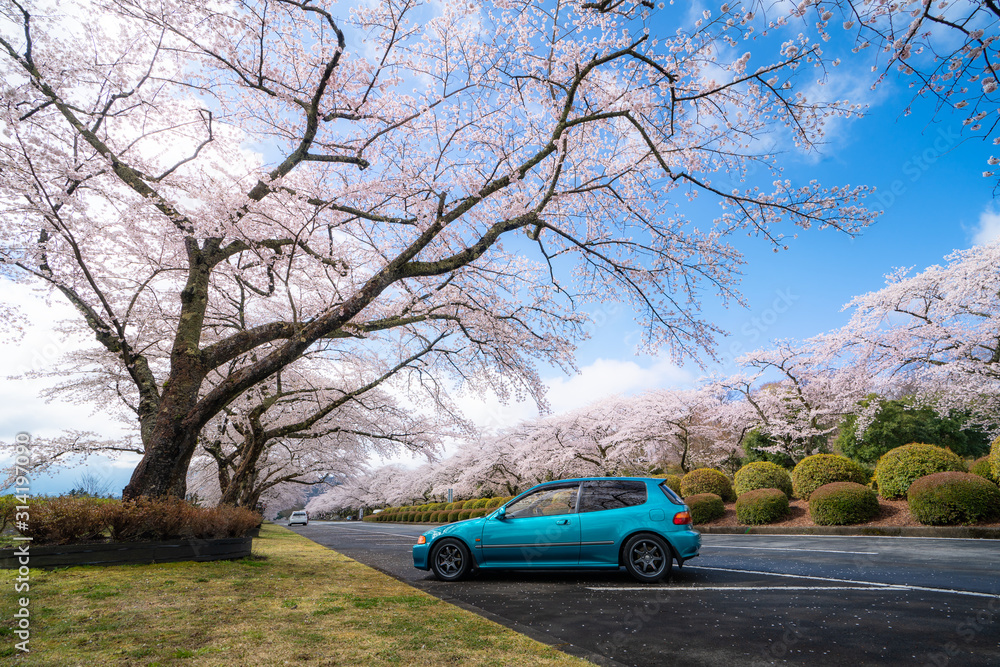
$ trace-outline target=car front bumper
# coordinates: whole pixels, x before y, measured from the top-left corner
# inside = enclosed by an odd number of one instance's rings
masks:
[[[417,544],[412,547],[412,553],[414,565],[415,568],[423,570],[429,570],[428,558],[429,554],[429,544]]]

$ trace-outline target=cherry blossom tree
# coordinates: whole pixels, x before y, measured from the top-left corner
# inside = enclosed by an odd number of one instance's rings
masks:
[[[0,251],[6,274],[51,288],[67,300],[134,388],[143,455],[124,496],[182,494],[200,433],[226,406],[319,345],[362,338],[404,326],[431,338],[442,326],[462,330],[502,361],[528,368],[535,359],[570,367],[572,340],[580,334],[578,303],[612,296],[637,306],[651,347],[667,343],[677,355],[710,347],[714,327],[698,315],[704,289],[732,299],[741,258],[725,238],[740,231],[783,244],[780,223],[857,231],[872,219],[859,200],[866,188],[797,183],[784,176],[759,139],[778,130],[806,150],[820,142],[826,118],[853,114],[850,103],[808,99],[799,88],[813,82],[806,72],[825,63],[819,47],[803,36],[770,53],[719,63],[718,44],[738,45],[754,16],[737,12],[655,35],[657,10],[643,2],[500,2],[483,6],[449,0],[431,5],[383,0],[347,8],[321,1],[166,3],[147,0],[78,0],[69,8],[39,0],[2,0],[0,67],[5,83],[0,141],[0,205],[5,220]],[[718,202],[721,212],[713,224],[693,226],[676,204],[700,194]],[[484,374],[502,396],[519,392],[541,396],[537,377]],[[712,183],[717,173],[739,180],[760,166],[772,183],[720,188]]]
[[[372,455],[396,455],[401,449],[430,456],[438,449],[443,438],[453,435],[438,420],[406,407],[386,389],[383,382],[414,360],[408,359],[378,377],[366,381],[360,374],[333,384],[329,378],[312,373],[300,373],[294,364],[245,394],[232,403],[203,430],[200,449],[201,465],[215,470],[219,503],[255,508],[263,492],[279,485],[297,484],[311,486],[331,478],[340,480],[350,476]]]
[[[820,336],[805,342],[785,340],[775,342],[772,348],[759,350],[740,357],[737,361],[748,368],[747,372],[716,381],[717,389],[731,391],[738,400],[729,403],[720,417],[731,429],[744,435],[755,429],[775,443],[763,448],[766,453],[786,455],[796,462],[809,455],[828,449],[828,440],[843,416],[855,410],[858,403],[870,389],[872,382],[862,367],[839,364],[837,338]]]
[[[830,337],[847,352],[851,364],[856,367],[866,366],[872,374],[878,394],[891,396],[901,384],[914,394],[919,404],[935,407],[940,414],[970,412],[970,422],[994,433],[1000,429],[1000,275],[1000,242],[954,252],[946,257],[947,265],[935,265],[913,275],[905,268],[888,274],[885,288],[855,298],[844,307],[853,310],[850,322]],[[868,424],[859,421],[862,431]]]
[[[725,397],[715,386],[705,385],[699,388],[686,390],[668,389],[645,392],[624,401],[621,418],[616,432],[609,439],[610,443],[631,442],[641,447],[649,461],[676,465],[686,472],[699,465],[714,466],[729,458],[739,445],[738,440],[734,441],[719,416]]]
[[[797,18],[806,24],[813,23],[823,39],[830,39],[841,27],[855,38],[854,52],[871,53],[875,60],[870,69],[877,75],[872,88],[892,80],[897,73],[914,93],[904,110],[905,116],[913,112],[915,103],[924,99],[933,106],[932,114],[939,116],[954,112],[961,120],[966,136],[992,140],[993,145],[1000,144],[997,119],[999,98],[997,66],[1000,60],[1000,6],[992,0],[905,0],[895,2],[878,2],[867,0],[807,0],[793,7],[790,18],[782,17],[777,21],[784,24]],[[983,176],[994,177],[1000,157],[991,156]]]

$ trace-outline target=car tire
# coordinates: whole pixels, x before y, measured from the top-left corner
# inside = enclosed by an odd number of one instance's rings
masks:
[[[440,541],[433,548],[430,560],[431,569],[437,579],[444,581],[458,581],[468,576],[472,569],[471,555],[467,547],[461,541],[448,538]]]
[[[628,539],[623,550],[623,562],[626,569],[631,576],[639,582],[648,583],[660,582],[668,578],[672,570],[673,558],[673,552],[665,540],[655,535],[644,533],[635,535]]]

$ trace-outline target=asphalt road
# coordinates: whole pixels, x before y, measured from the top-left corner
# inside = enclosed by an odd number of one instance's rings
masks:
[[[918,538],[704,535],[701,556],[674,570],[670,582],[653,586],[635,583],[625,572],[580,571],[574,572],[484,572],[465,582],[444,583],[413,567],[410,546],[427,526],[315,521],[292,530],[421,589],[571,653],[604,665],[677,666],[724,665],[728,667],[780,664],[856,666],[861,665],[1000,666],[1000,541]]]

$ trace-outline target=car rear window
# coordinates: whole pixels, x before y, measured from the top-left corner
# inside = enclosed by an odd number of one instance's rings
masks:
[[[646,483],[639,481],[615,480],[597,480],[586,482],[583,487],[579,512],[586,512],[599,511],[641,505],[645,503],[647,499]]]
[[[674,491],[666,485],[666,482],[659,485],[664,494],[674,503],[680,505],[684,505],[683,499]]]

